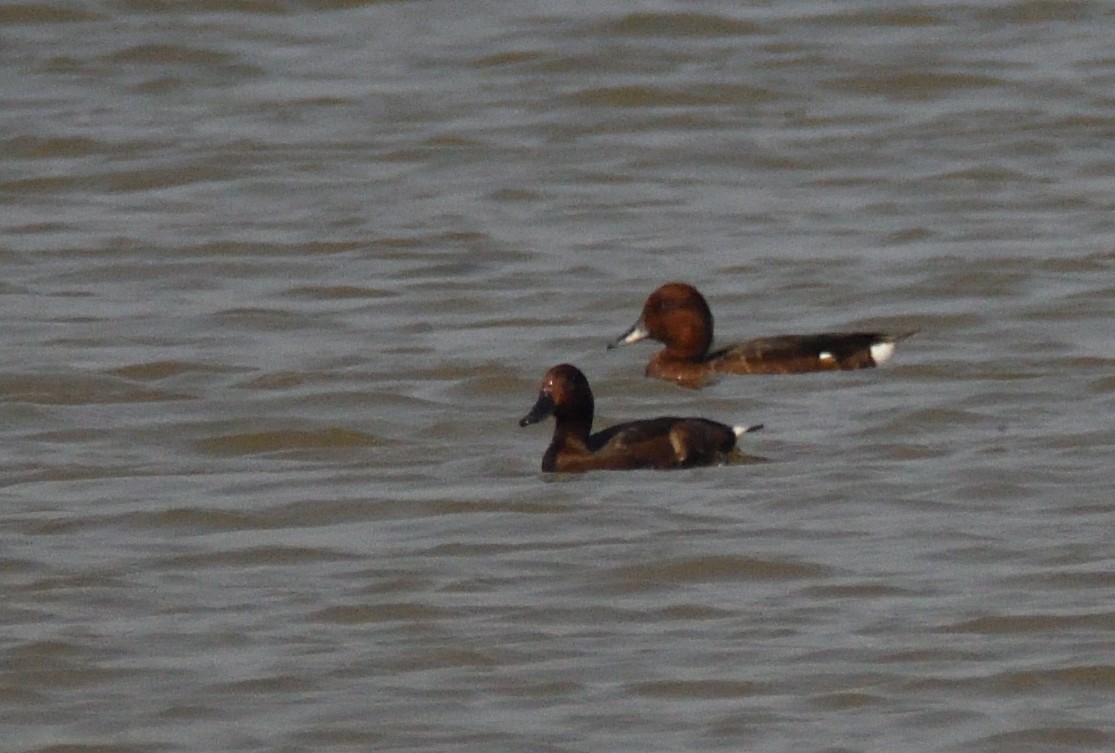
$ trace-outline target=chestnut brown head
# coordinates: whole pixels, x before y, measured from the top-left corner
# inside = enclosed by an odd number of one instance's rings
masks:
[[[685,359],[700,359],[709,351],[713,337],[713,317],[706,300],[696,288],[689,284],[676,282],[661,286],[646,299],[640,318],[632,327],[609,346],[632,343],[648,338],[664,343],[669,354],[673,357]]]
[[[542,421],[552,415],[559,421],[566,419],[588,419],[591,424],[594,407],[593,396],[586,377],[578,368],[569,364],[560,364],[549,369],[543,377],[536,402],[530,411],[519,422],[520,426],[525,426]]]

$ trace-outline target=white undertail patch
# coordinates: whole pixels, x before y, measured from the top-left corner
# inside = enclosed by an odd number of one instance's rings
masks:
[[[894,342],[879,342],[870,347],[871,356],[876,365],[880,365],[884,363],[893,356],[896,347]]]
[[[754,432],[762,429],[764,425],[762,424],[756,424],[754,425],[736,425],[732,427],[733,431],[737,437],[739,437],[746,433]]]

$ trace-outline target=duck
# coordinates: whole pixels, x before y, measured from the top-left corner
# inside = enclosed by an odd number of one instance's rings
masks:
[[[917,330],[895,333],[873,332],[841,332],[763,337],[711,351],[713,339],[713,317],[706,299],[693,285],[681,282],[671,282],[660,287],[649,295],[635,324],[608,345],[609,349],[650,338],[666,345],[652,357],[645,368],[645,376],[674,382],[685,387],[700,388],[722,374],[796,374],[810,372],[848,370],[877,367],[891,359],[899,342],[915,334]]]
[[[519,422],[520,427],[536,424],[552,416],[555,420],[553,438],[542,459],[542,472],[582,472],[595,470],[672,469],[722,464],[737,450],[737,440],[744,434],[763,429],[763,424],[732,426],[704,418],[668,416],[620,423],[595,433],[591,431],[594,415],[594,398],[587,379],[581,370],[570,364],[564,363],[551,367],[543,376],[536,401],[531,409]]]

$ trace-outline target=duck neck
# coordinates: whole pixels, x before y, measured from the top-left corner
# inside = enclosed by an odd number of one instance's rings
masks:
[[[713,337],[711,316],[707,321],[696,317],[681,325],[669,340],[665,342],[666,346],[665,352],[668,358],[684,361],[701,361],[705,359],[711,346]]]
[[[587,446],[589,436],[590,436],[594,410],[593,405],[590,401],[587,405],[582,404],[576,411],[564,410],[559,407],[555,412],[554,442],[569,445]]]

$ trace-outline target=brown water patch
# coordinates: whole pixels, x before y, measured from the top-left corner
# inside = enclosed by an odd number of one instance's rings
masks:
[[[253,330],[284,332],[318,327],[315,323],[317,317],[282,309],[258,307],[239,307],[216,312],[210,316],[216,327],[238,327]]]
[[[332,285],[328,286],[301,286],[288,289],[283,295],[293,298],[314,300],[378,299],[392,297],[396,297],[398,293],[379,289],[352,285]]]
[[[1115,613],[1101,613],[1078,615],[1022,615],[986,616],[938,628],[936,632],[945,633],[1006,634],[1021,634],[1064,631],[1069,630],[1093,630],[1110,631],[1115,630]]]
[[[198,704],[175,704],[164,709],[157,714],[157,718],[171,720],[215,720],[228,718],[229,712],[223,708]]]
[[[723,699],[744,698],[767,693],[764,684],[742,681],[706,680],[690,681],[665,680],[637,683],[627,686],[633,695],[669,699]]]
[[[367,605],[330,607],[311,614],[310,619],[321,622],[346,625],[387,622],[392,621],[410,621],[421,622],[444,619],[453,615],[452,611],[432,607],[427,605],[410,602],[398,602],[396,603]]]
[[[527,498],[473,499],[423,499],[418,495],[426,491],[413,495],[401,494],[395,499],[367,500],[365,504],[370,516],[378,520],[410,519],[491,513],[509,513],[539,515],[561,515],[576,509],[576,505],[564,502],[533,501]],[[463,544],[446,543],[433,548],[432,552],[440,554],[457,551]],[[483,545],[488,552],[495,551],[507,543]]]
[[[241,369],[217,365],[184,361],[168,360],[164,361],[153,361],[126,365],[109,370],[108,374],[130,379],[145,381],[154,381],[189,373],[227,373],[241,371]]]
[[[157,168],[145,170],[121,171],[99,176],[89,176],[86,187],[113,192],[128,193],[140,193],[201,183],[214,183],[239,177],[240,171],[226,161],[213,159],[207,163],[203,162],[190,165],[178,165],[171,169]]]
[[[113,521],[140,528],[162,528],[191,533],[208,533],[218,531],[249,530],[261,528],[258,515],[232,510],[193,508],[173,508],[159,511],[131,513],[115,518]]]
[[[225,685],[220,688],[221,691],[235,694],[286,693],[302,693],[313,689],[317,686],[304,678],[290,675],[275,675],[236,681]]]
[[[331,549],[289,546],[257,546],[234,551],[205,552],[167,557],[160,560],[160,566],[170,568],[183,568],[188,569],[218,567],[260,566],[288,566],[314,562],[333,562],[352,559],[352,555]]]
[[[1093,19],[1098,20],[1097,11],[1100,6],[1092,2],[1082,2],[1078,0],[1024,0],[1020,2],[1011,2],[996,6],[972,6],[976,12],[976,16],[982,23],[1003,24],[1043,24],[1060,21],[1069,22]]]
[[[399,657],[393,661],[386,662],[384,669],[394,672],[412,672],[451,668],[470,668],[491,669],[507,664],[507,658],[498,651],[489,651],[440,647],[434,647],[418,655]]]
[[[933,73],[920,72],[868,73],[852,77],[844,77],[831,82],[828,86],[838,92],[890,98],[903,101],[939,98],[963,89],[982,89],[1002,85],[1004,81],[989,76],[964,73]]]
[[[972,743],[972,751],[988,751],[1010,753],[1023,753],[1030,751],[1037,753],[1049,753],[1054,750],[1049,746],[1057,746],[1055,750],[1065,749],[1097,751],[1109,749],[1113,739],[1112,735],[1094,727],[1031,727],[1026,730],[1020,730],[981,737]]]
[[[582,90],[573,96],[573,102],[579,106],[594,107],[651,108],[660,107],[694,107],[733,104],[752,104],[770,102],[779,98],[769,90],[737,84],[724,84],[689,87],[683,89],[645,85],[602,87]]]
[[[1075,572],[1069,572],[1032,573],[1004,578],[1003,583],[1007,585],[1033,586],[1038,585],[1058,590],[1064,589],[1069,590],[1081,588],[1115,588],[1115,571]],[[1106,506],[1098,506],[1086,512],[1091,513],[1107,513],[1110,509]]]
[[[883,697],[861,692],[847,691],[817,696],[810,699],[812,704],[820,709],[830,711],[845,711],[875,706],[884,706],[887,700]]]
[[[152,750],[159,750],[164,748],[147,745],[115,745],[79,744],[64,744],[26,749],[23,753],[152,753]]]
[[[968,694],[1016,694],[1031,695],[1043,689],[1059,689],[1103,691],[1108,692],[1115,689],[1115,665],[1089,665],[1055,669],[1006,672],[983,676],[951,677],[926,677],[909,681],[904,686],[907,690],[960,692]]]
[[[49,158],[82,157],[102,154],[110,150],[112,146],[103,142],[86,137],[43,137],[21,136],[3,140],[4,149],[9,158]]]
[[[141,387],[123,380],[97,375],[10,375],[0,375],[0,400],[20,401],[38,405],[74,405],[154,402],[191,399],[191,396]]]
[[[882,243],[886,245],[897,246],[908,244],[918,243],[929,240],[939,235],[931,230],[921,227],[915,228],[908,228],[888,234],[882,239]]]
[[[905,9],[901,8],[874,8],[869,11],[852,11],[821,16],[813,20],[825,25],[852,26],[861,26],[874,28],[883,27],[912,27],[935,26],[946,23],[945,19],[929,10],[922,8]]]
[[[41,571],[46,567],[44,563],[26,559],[20,559],[8,557],[0,558],[0,573],[7,574],[28,574]]]
[[[318,430],[284,430],[231,434],[206,438],[193,443],[199,451],[209,454],[223,456],[247,455],[322,449],[344,449],[379,446],[382,441],[369,434],[339,427],[330,427]]]
[[[217,531],[264,530],[328,526],[357,520],[382,519],[376,506],[365,497],[355,499],[321,499],[313,498],[250,512],[218,508],[174,507],[163,510],[134,512],[100,519],[105,523],[140,528],[168,529],[184,533],[208,533]]]
[[[884,663],[905,664],[915,663],[970,662],[983,660],[983,655],[975,652],[948,648],[932,648],[888,653],[880,657],[879,661]]]
[[[824,585],[806,588],[801,592],[806,596],[821,598],[872,598],[902,596],[912,596],[916,595],[908,590],[884,584],[872,583],[860,583],[861,584]]]
[[[135,673],[128,670],[104,668],[96,665],[99,658],[90,655],[85,647],[54,641],[40,641],[19,646],[8,652],[2,663],[7,682],[30,690],[68,688],[80,687],[124,678]]]
[[[763,560],[746,557],[720,556],[706,556],[654,564],[618,568],[612,571],[611,576],[614,580],[628,584],[631,588],[649,588],[662,583],[672,584],[730,580],[788,580],[821,577],[829,573],[829,568],[819,564]]]
[[[491,68],[516,66],[534,62],[543,58],[542,53],[532,50],[514,50],[500,52],[482,56],[471,61],[470,65],[479,68]]]
[[[679,12],[681,13],[632,13],[618,19],[597,24],[593,31],[598,33],[627,36],[681,37],[705,37],[751,35],[761,31],[760,25],[754,22],[707,14]]]
[[[239,387],[247,389],[276,390],[283,390],[295,388],[310,380],[317,381],[321,375],[309,375],[303,372],[276,372],[262,375],[240,383]]]
[[[1009,753],[1019,753],[1023,751],[1051,751],[1050,746],[1066,746],[1079,749],[1100,750],[1110,745],[1113,739],[1110,733],[1091,727],[1081,727],[1066,726],[1062,727],[1035,727],[991,735],[980,738],[971,743],[976,751],[1003,751]]]
[[[1008,673],[998,676],[1006,688],[1019,692],[1027,692],[1045,686],[1053,685],[1109,691],[1115,689],[1115,665],[1090,665],[1051,670],[1039,670]]]
[[[736,614],[730,611],[716,608],[701,604],[681,604],[669,606],[657,611],[651,619],[657,619],[683,621],[696,620],[713,620],[731,617]]]
[[[195,65],[216,64],[223,64],[233,61],[234,55],[217,50],[170,44],[142,44],[112,53],[105,57],[106,61],[133,64],[191,64]]]
[[[321,729],[313,729],[292,735],[292,740],[309,747],[308,750],[362,750],[367,751],[388,749],[384,742],[389,737],[376,722],[369,722],[370,729],[359,729],[343,726],[331,726]],[[545,753],[540,749],[537,753]]]
[[[160,474],[158,470],[126,465],[84,465],[72,463],[62,467],[36,467],[25,471],[24,475],[5,478],[0,478],[0,487],[41,482],[63,482],[114,478],[152,476]],[[35,532],[60,532],[73,528],[73,522],[58,520],[45,522],[42,529]],[[30,530],[30,523],[26,523],[24,530]]]
[[[958,170],[952,170],[925,177],[924,181],[942,181],[946,182],[969,181],[979,184],[1022,183],[1029,183],[1035,181],[1035,177],[1019,171],[988,165],[981,165]]]
[[[103,16],[89,11],[62,7],[54,4],[14,3],[0,6],[0,25],[67,23],[95,21],[100,20]]]

